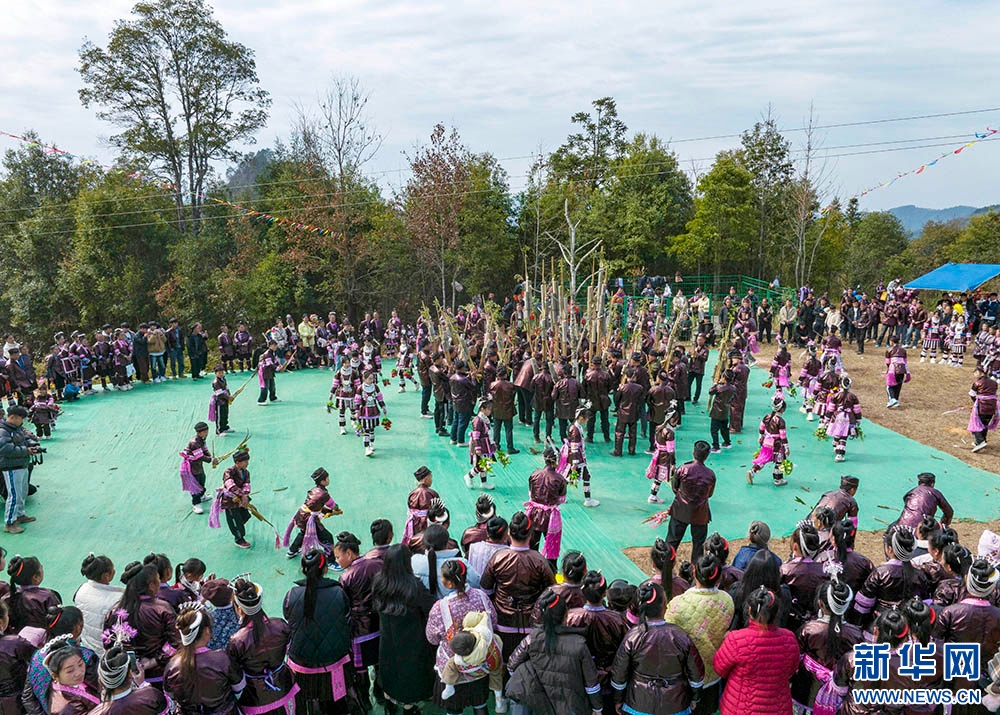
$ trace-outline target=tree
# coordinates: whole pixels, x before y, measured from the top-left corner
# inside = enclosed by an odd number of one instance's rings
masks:
[[[366,110],[371,96],[363,87],[357,77],[343,76],[334,78],[332,85],[319,101],[318,118],[304,108],[298,106],[295,131],[307,156],[324,166],[341,184],[360,180],[360,169],[375,157],[384,140]]]
[[[65,155],[47,151],[39,144],[26,143],[16,149],[6,150],[2,162],[3,178],[0,183],[0,254],[3,258],[4,275],[9,278],[0,283],[0,323],[14,327],[25,333],[22,337],[37,346],[48,346],[53,327],[64,328],[77,318],[75,307],[57,284],[60,268],[69,252],[70,242],[75,226],[71,202],[92,177],[91,172],[76,165]],[[23,137],[31,142],[41,142],[36,134],[28,130]]]
[[[752,130],[743,132],[741,139],[741,160],[752,175],[757,217],[757,228],[753,254],[754,260],[752,268],[759,278],[767,277],[769,268],[768,263],[777,252],[778,237],[785,221],[789,187],[794,173],[794,166],[790,158],[790,145],[777,128],[776,121],[769,108],[763,120],[756,123]],[[808,192],[808,182],[804,186]]]
[[[604,97],[591,102],[595,112],[578,112],[572,116],[571,122],[580,127],[581,131],[570,134],[566,142],[550,156],[550,165],[557,180],[577,182],[593,190],[603,186],[609,166],[625,151],[627,126],[618,117],[616,102],[612,97]]]
[[[71,238],[71,249],[60,272],[59,282],[79,311],[81,321],[88,324],[117,319],[137,320],[155,313],[154,291],[166,278],[168,245],[176,238],[176,232],[167,219],[170,214],[170,199],[164,194],[157,199],[148,197],[148,188],[135,182],[118,172],[111,172],[95,187],[82,191],[74,201],[76,229]]]
[[[691,182],[680,168],[676,156],[654,135],[649,136],[639,133],[629,142],[624,153],[612,166],[613,173],[603,191],[595,193],[591,198],[592,209],[584,215],[583,230],[587,235],[599,237],[603,245],[603,252],[612,272],[618,274],[665,274],[672,270],[670,248],[674,237],[684,232],[686,223],[695,215]]]
[[[178,224],[185,228],[185,201],[190,208],[191,226],[197,232],[205,185],[213,160],[235,160],[234,143],[252,143],[256,131],[266,123],[269,94],[259,86],[252,50],[230,40],[204,0],[148,0],[134,5],[132,21],[118,21],[105,49],[87,41],[81,49],[79,71],[85,86],[78,92],[84,107],[98,106],[98,116],[122,128],[122,132],[110,138],[128,159],[140,159],[154,170],[164,172],[174,194]]]
[[[920,236],[910,241],[899,259],[899,272],[910,277],[918,276],[942,265],[952,259],[956,253],[955,247],[963,231],[963,223],[959,218],[946,222],[929,221],[924,225]]]
[[[711,266],[717,281],[723,266],[739,269],[744,265],[743,261],[753,239],[757,221],[755,194],[752,176],[734,152],[720,152],[712,167],[699,183],[694,218],[686,225],[687,233],[677,237],[672,251],[683,268],[700,270],[705,265]]]
[[[953,261],[985,263],[1000,263],[1000,212],[991,208],[988,212],[972,216],[954,244],[949,259]]]
[[[818,251],[827,229],[831,226],[834,215],[830,212],[836,209],[839,218],[839,204],[836,200],[821,213],[821,199],[827,192],[827,175],[825,162],[818,162],[817,154],[819,147],[815,127],[815,116],[811,107],[805,130],[805,143],[797,174],[788,182],[786,191],[791,229],[791,239],[795,258],[794,285],[801,286],[810,282]]]
[[[908,234],[899,219],[888,212],[873,212],[865,214],[857,223],[847,248],[847,273],[851,284],[861,286],[862,290],[871,290],[880,279],[886,278],[886,264],[890,259],[903,253],[908,243]]]
[[[459,217],[459,253],[464,286],[469,293],[474,295],[493,291],[499,293],[509,290],[511,278],[517,269],[518,250],[512,222],[513,204],[506,172],[491,153],[470,156],[466,165],[468,193],[465,197]]]
[[[433,267],[440,284],[442,306],[447,303],[447,287],[452,286],[453,303],[460,266],[456,253],[459,246],[460,218],[466,195],[468,152],[455,128],[448,132],[440,122],[433,128],[429,145],[422,147],[412,156],[408,156],[412,176],[406,186],[402,197],[406,226],[422,261]]]

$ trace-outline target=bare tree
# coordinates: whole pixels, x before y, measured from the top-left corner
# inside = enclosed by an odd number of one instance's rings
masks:
[[[575,304],[578,285],[577,277],[586,260],[601,247],[601,238],[596,238],[579,242],[577,238],[577,229],[581,220],[573,222],[570,217],[568,199],[564,199],[564,216],[568,229],[568,239],[562,241],[550,232],[545,232],[557,245],[568,270],[570,279],[570,298]]]
[[[825,160],[820,162],[816,154],[820,148],[820,142],[815,129],[817,120],[812,105],[805,126],[805,146],[799,164],[799,170],[792,182],[789,193],[792,209],[791,222],[793,249],[795,257],[795,276],[796,286],[804,285],[810,278],[818,248],[830,223],[830,213],[816,219],[822,198],[829,193],[829,174]]]
[[[370,96],[356,76],[338,76],[333,79],[332,85],[318,101],[318,116],[309,110],[297,105],[294,126],[295,137],[304,153],[323,165],[336,177],[342,191],[347,184],[360,179],[360,169],[375,156],[381,147],[383,140],[368,112]]]

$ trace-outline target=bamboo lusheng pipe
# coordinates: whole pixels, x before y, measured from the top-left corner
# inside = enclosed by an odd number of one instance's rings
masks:
[[[720,341],[719,358],[713,374],[713,384],[717,384],[728,362],[728,353],[732,330],[735,320],[735,311],[730,311],[727,325],[722,338]],[[710,412],[714,399],[714,394],[710,394],[708,401],[708,409]]]

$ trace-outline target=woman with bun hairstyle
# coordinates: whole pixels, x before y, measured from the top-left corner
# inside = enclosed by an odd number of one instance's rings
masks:
[[[122,645],[116,644],[106,650],[101,657],[98,670],[101,689],[101,702],[91,711],[91,715],[165,715],[168,711],[168,703],[162,691],[144,684],[142,680],[142,674],[137,661]]]
[[[206,578],[207,566],[201,559],[192,557],[174,566],[174,584],[172,589],[184,595],[177,595],[171,594],[172,598],[176,599],[175,608],[179,608],[179,604],[189,601],[197,601],[202,600],[202,587],[206,580],[214,580],[216,575],[212,574]],[[162,587],[167,587],[167,581],[160,577],[163,582]],[[219,623],[215,622],[216,628]]]
[[[350,620],[353,664],[355,669],[358,694],[362,700],[367,700],[371,684],[368,668],[378,666],[379,640],[379,622],[372,603],[372,583],[374,578],[382,569],[382,561],[360,557],[360,539],[350,532],[344,531],[337,534],[333,550],[336,562],[343,570],[338,581],[346,593],[350,606]],[[376,680],[374,695],[377,701],[384,700]]]
[[[468,580],[471,586],[479,587],[480,574],[469,567],[468,561],[462,557],[458,548],[450,537],[447,529],[440,524],[433,523],[420,535],[423,551],[412,556],[412,567],[415,574],[436,597],[442,597],[450,593],[441,579],[441,566],[451,560],[463,561],[468,570]]]
[[[551,589],[547,589],[538,600],[542,611],[542,621],[510,656],[507,664],[512,675],[507,688],[508,696],[533,713],[551,712],[569,715],[588,715],[602,712],[601,690],[594,662],[585,642],[583,629],[564,626],[567,610],[565,600]]]
[[[283,615],[290,628],[290,639],[285,664],[295,672],[300,691],[295,698],[296,710],[305,713],[309,707],[326,714],[349,712],[349,700],[354,694],[354,670],[351,664],[351,647],[348,597],[338,582],[325,577],[330,563],[324,549],[316,548],[305,553],[301,559],[301,570],[304,578],[296,582],[284,598]]]
[[[729,542],[716,531],[706,540],[705,550],[716,558],[719,563],[721,572],[718,585],[719,590],[727,591],[738,581],[743,577],[743,570],[728,564],[730,552]]]
[[[720,702],[720,715],[746,715],[750,713],[766,713],[770,715],[789,715],[793,712],[789,682],[799,667],[800,655],[795,636],[792,632],[776,625],[780,604],[776,593],[763,586],[746,595],[746,607],[749,626],[728,633],[713,659],[714,669],[719,676],[726,679]]]
[[[123,592],[122,588],[111,584],[115,574],[115,569],[111,560],[106,556],[96,556],[92,552],[82,561],[81,574],[88,580],[78,588],[73,598],[74,603],[84,614],[84,629],[81,638],[81,643],[99,655],[104,653],[104,644],[102,640],[102,633],[108,614],[120,600]]]
[[[822,548],[822,540],[815,526],[810,521],[801,521],[790,537],[791,551],[789,560],[782,564],[780,568],[783,584],[788,585],[792,598],[792,607],[787,627],[795,631],[802,623],[815,617],[814,609],[816,592],[819,585],[826,577],[821,563],[816,560]]]
[[[510,655],[530,631],[531,617],[534,605],[541,593],[554,584],[553,572],[545,557],[530,548],[532,524],[524,512],[515,512],[508,527],[512,546],[494,553],[480,578],[481,588],[490,596],[497,613],[497,630],[503,642],[503,652]]]
[[[712,658],[728,633],[734,613],[733,599],[727,592],[720,590],[723,568],[719,560],[710,552],[704,554],[694,566],[694,587],[670,601],[666,608],[665,619],[687,632],[695,644],[704,663],[704,677],[698,706],[694,709],[695,713],[714,713],[718,707],[720,686],[720,679],[712,666]]]
[[[664,618],[666,603],[663,589],[657,584],[646,582],[639,586],[636,593],[640,623],[627,632],[617,652],[611,672],[611,682],[617,705],[626,712],[653,715],[672,715],[689,712],[696,707],[705,675],[704,663],[694,642],[681,627],[668,623]]]
[[[690,583],[673,572],[676,561],[676,550],[663,539],[657,538],[650,552],[651,561],[654,567],[658,572],[651,577],[650,581],[664,586],[665,582],[670,584],[669,589],[664,587],[665,595],[668,601],[680,595],[690,588]]]
[[[492,496],[487,493],[482,493],[477,499],[475,507],[476,524],[466,528],[459,540],[463,555],[468,558],[471,545],[478,542],[485,541],[488,537],[488,529],[487,525],[490,519],[496,516],[496,508]]]
[[[884,547],[887,560],[873,570],[856,595],[854,608],[864,622],[870,615],[875,618],[884,610],[897,607],[914,596],[928,598],[927,579],[923,571],[914,568],[910,561],[915,545],[915,535],[911,528],[897,525],[887,531],[884,538]]]
[[[84,627],[82,612],[74,606],[52,606],[47,615],[47,628],[44,632],[45,645],[35,652],[28,667],[27,676],[21,695],[23,710],[31,715],[39,715],[50,712],[52,673],[44,664],[44,658],[50,650],[63,644],[67,644],[79,650],[84,661],[86,673],[85,679],[95,692],[98,686],[97,671],[97,656],[93,651],[80,645],[79,639]],[[20,630],[22,635],[27,635],[36,629],[28,628]]]
[[[203,604],[185,603],[177,619],[177,626],[181,640],[181,647],[171,659],[164,672],[164,690],[176,704],[179,715],[223,715],[238,711],[237,700],[246,684],[242,670],[225,651],[212,650],[207,647],[212,635],[212,618]]]
[[[817,560],[824,564],[829,561],[835,561],[841,565],[842,569],[839,575],[839,579],[848,585],[854,593],[858,591],[874,568],[873,562],[866,556],[854,550],[857,528],[850,518],[846,518],[834,524],[831,532],[833,548],[821,552]]]
[[[975,558],[972,563],[965,578],[967,596],[957,603],[947,606],[940,611],[935,623],[933,632],[935,639],[947,643],[976,643],[980,645],[981,673],[989,673],[988,663],[1000,647],[1000,609],[989,601],[997,590],[1000,573],[994,563],[982,558]],[[958,706],[952,708],[952,715],[970,715],[986,712],[979,706]],[[956,689],[980,687],[977,682],[956,678],[951,681],[951,686]]]
[[[769,550],[771,534],[769,526],[764,522],[755,520],[751,522],[747,534],[747,539],[748,543],[740,548],[733,559],[733,567],[744,570],[753,556],[760,550]]]
[[[61,595],[57,592],[40,586],[44,578],[44,570],[40,561],[35,557],[22,557],[16,554],[7,561],[7,572],[10,582],[9,606],[10,612],[10,629],[17,631],[24,627],[47,628],[47,615],[49,607],[61,605]]]
[[[498,622],[497,614],[487,594],[481,590],[468,585],[468,568],[462,560],[455,559],[445,562],[441,567],[441,580],[450,593],[437,601],[430,610],[425,631],[427,642],[436,646],[435,669],[440,675],[454,654],[450,644],[451,636],[462,629],[467,616],[471,613],[480,614],[473,618],[489,620],[492,632],[497,632]],[[468,706],[485,715],[489,693],[488,672],[484,669],[479,678],[463,675],[454,686],[455,693],[446,698],[440,680],[435,686],[435,703],[450,714],[463,713]],[[502,706],[502,693],[498,690],[494,694],[498,705]]]
[[[481,574],[492,556],[495,552],[509,547],[509,528],[507,520],[500,516],[494,516],[486,523],[486,540],[472,543],[469,548],[468,561],[471,569]]]
[[[747,627],[750,623],[745,606],[745,597],[762,586],[776,593],[779,605],[775,623],[785,628],[792,605],[792,596],[788,586],[781,583],[780,560],[772,551],[762,550],[753,555],[744,572],[743,578],[728,591],[733,600],[735,612],[730,630],[734,630]]]
[[[161,594],[159,569],[155,563],[144,564],[133,562],[126,566],[120,578],[126,586],[121,599],[105,620],[105,629],[109,629],[115,625],[118,619],[116,612],[120,610],[126,612],[125,620],[135,632],[128,644],[130,650],[134,651],[144,671],[146,682],[162,687],[163,669],[181,642],[176,626],[176,615],[171,605],[157,595]]]
[[[551,587],[554,592],[565,600],[567,604],[567,610],[581,607],[586,603],[582,590],[582,582],[587,572],[587,563],[583,554],[577,551],[570,551],[563,556],[561,567],[563,579],[561,583],[557,583]],[[539,604],[536,602],[533,612],[533,621],[536,625],[541,622],[542,615]]]
[[[943,684],[942,676],[943,670],[940,656],[935,657],[936,667],[934,673],[915,680],[908,674],[904,675],[898,671],[903,662],[899,653],[900,647],[914,640],[909,621],[902,610],[891,608],[881,612],[874,622],[873,631],[875,643],[887,643],[890,647],[887,680],[855,681],[854,676],[854,651],[848,651],[840,661],[837,667],[834,682],[834,693],[843,700],[836,712],[840,715],[880,715],[888,711],[882,706],[860,704],[854,694],[861,689],[883,689],[904,690],[941,688]],[[913,709],[904,710],[900,707],[899,712],[904,712],[908,715],[915,715],[920,711]],[[960,712],[953,707],[952,713]]]
[[[965,585],[965,579],[973,560],[972,555],[967,548],[957,543],[952,543],[944,547],[941,560],[943,572],[945,576],[938,584],[934,591],[933,602],[938,607],[943,607],[957,603],[967,596]]]
[[[86,667],[81,650],[68,642],[69,638],[61,637],[49,642],[43,662],[52,679],[49,691],[48,706],[50,715],[84,715],[100,702],[95,689],[85,682]]]
[[[608,583],[602,573],[592,570],[587,573],[583,580],[582,591],[586,602],[583,607],[570,609],[564,622],[567,627],[585,629],[584,637],[594,661],[601,687],[601,692],[606,714],[614,711],[614,700],[610,680],[611,668],[618,649],[625,635],[631,626],[622,613],[605,607],[605,599],[608,589]]]
[[[395,544],[387,548],[382,559],[383,567],[372,583],[373,607],[379,618],[380,639],[377,681],[387,699],[385,708],[387,715],[397,713],[401,704],[403,713],[418,713],[416,703],[430,699],[437,679],[434,672],[435,648],[425,637],[429,613],[436,600],[413,574],[411,563],[411,552],[405,544]],[[407,643],[407,648],[398,647],[398,643]]]
[[[816,595],[816,618],[803,624],[796,635],[803,658],[802,664],[792,682],[792,696],[794,701],[806,709],[813,709],[814,715],[831,714],[840,700],[834,691],[833,677],[841,657],[852,650],[855,644],[863,642],[864,635],[859,628],[846,622],[843,617],[849,611],[854,595],[849,585],[839,580],[838,565],[830,564],[826,568],[832,579],[821,582]]]
[[[958,534],[949,527],[944,527],[930,535],[928,539],[928,554],[931,560],[921,563],[919,567],[925,574],[929,592],[933,593],[939,584],[950,575],[947,571],[944,562],[944,550],[947,545],[959,543]]]
[[[290,637],[290,629],[286,621],[277,617],[268,617],[261,604],[262,587],[249,580],[249,574],[242,574],[231,581],[233,606],[241,625],[239,629],[230,639],[225,651],[246,677],[246,686],[239,697],[239,708],[244,715],[262,715],[280,710],[289,715],[294,712],[294,699],[299,690],[292,672],[283,662]]]

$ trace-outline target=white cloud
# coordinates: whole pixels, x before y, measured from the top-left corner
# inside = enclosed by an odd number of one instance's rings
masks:
[[[372,111],[388,139],[372,171],[394,170],[405,163],[399,152],[424,139],[436,121],[455,123],[472,148],[507,158],[557,146],[570,130],[569,117],[598,96],[613,95],[629,128],[675,139],[737,132],[751,125],[770,102],[784,126],[799,126],[813,101],[822,124],[990,107],[990,70],[998,57],[988,7],[979,3],[893,0],[877,3],[848,0],[832,4],[756,0],[752,2],[526,2],[484,3],[286,0],[279,2],[217,0],[215,13],[233,38],[255,49],[260,78],[274,99],[271,121],[257,143],[265,146],[286,132],[296,102],[311,103],[334,74],[357,74],[373,94]],[[0,128],[15,132],[31,126],[73,152],[112,158],[99,139],[115,131],[78,104],[77,51],[85,35],[101,44],[117,19],[127,17],[132,3],[120,0],[95,3],[45,1],[8,7],[0,33]],[[998,201],[991,182],[997,147],[986,145],[943,162],[933,170],[866,197],[865,205],[874,209],[908,202],[935,206]],[[836,129],[824,133],[827,146],[971,133],[1000,116],[974,115],[933,120]],[[944,149],[927,149],[836,158],[836,183],[848,194],[933,158]],[[709,158],[728,141],[675,144],[683,160]],[[521,185],[525,161],[511,162],[512,185]]]

